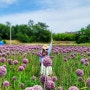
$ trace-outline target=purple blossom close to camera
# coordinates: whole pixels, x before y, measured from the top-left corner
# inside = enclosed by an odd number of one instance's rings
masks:
[[[84,74],[83,70],[79,69],[77,69],[76,72],[77,76],[82,77]]]
[[[45,88],[48,90],[53,90],[55,87],[55,83],[51,80],[47,80],[45,84]]]
[[[39,85],[34,85],[33,88],[35,90],[43,90],[41,86]]]
[[[28,59],[24,58],[23,61],[24,64],[28,64]]]
[[[63,90],[62,87],[58,87],[58,90]]]
[[[7,70],[4,66],[0,66],[0,77],[5,76],[7,72]]]
[[[32,87],[26,87],[25,90],[36,90]]]
[[[45,56],[45,58],[43,60],[43,64],[45,67],[52,66],[52,61],[50,57],[49,56]]]
[[[41,75],[40,78],[39,78],[41,83],[44,84],[45,80],[45,75]],[[50,76],[46,76],[46,81],[49,80],[51,80],[51,77]]]
[[[24,67],[23,66],[19,66],[18,69],[18,71],[23,71],[24,69]]]
[[[87,86],[90,86],[90,79],[89,77],[86,81]]]
[[[68,88],[70,89],[68,90],[79,90],[76,86],[72,86]]]
[[[8,87],[9,85],[9,81],[4,81],[3,84],[4,87]]]

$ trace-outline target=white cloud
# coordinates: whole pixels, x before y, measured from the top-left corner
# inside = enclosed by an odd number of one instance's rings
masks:
[[[3,6],[3,8],[8,6],[9,5],[10,5],[17,2],[17,0],[0,0],[0,7],[2,8]]]
[[[53,32],[59,33],[60,32],[71,31],[75,31],[81,29],[83,27],[88,26],[86,25],[90,24],[90,8],[89,6],[87,7],[83,7],[77,8],[79,7],[70,9],[66,10],[68,11],[59,9],[55,10],[55,9],[42,10],[31,12],[20,13],[9,15],[4,16],[0,17],[0,23],[4,23],[8,21],[12,23],[13,25],[18,24],[27,24],[30,19],[33,20],[34,20],[35,23],[40,22],[38,21],[43,22],[50,26],[50,28],[52,31]]]

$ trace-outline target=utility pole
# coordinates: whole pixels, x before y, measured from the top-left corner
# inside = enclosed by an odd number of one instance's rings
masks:
[[[12,45],[11,38],[12,40],[11,36],[12,37],[11,33],[12,34],[11,32],[11,28],[12,28],[10,23],[10,45]]]

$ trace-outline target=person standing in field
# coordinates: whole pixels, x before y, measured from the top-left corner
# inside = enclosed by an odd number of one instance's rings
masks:
[[[42,46],[42,49],[41,48],[40,65],[41,65],[41,70],[40,73],[41,73],[41,75],[45,75],[46,74],[46,75],[51,75],[52,74],[52,66],[49,66],[47,68],[43,65],[43,60],[46,56],[49,56],[51,52],[52,49],[52,42],[50,43],[50,45],[45,44]],[[45,70],[46,69],[46,70]],[[45,71],[46,71],[46,72]]]

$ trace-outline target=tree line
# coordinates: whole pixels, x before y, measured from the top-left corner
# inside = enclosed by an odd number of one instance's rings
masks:
[[[12,35],[12,39],[14,40],[18,40],[22,42],[50,42],[51,40],[51,30],[48,29],[49,26],[42,22],[39,22],[35,24],[33,20],[29,20],[28,24],[16,25],[11,27],[11,24],[9,22],[5,22],[7,23],[5,24],[0,23],[0,40],[5,40],[5,39],[9,40],[10,38],[10,27],[11,29]],[[76,41],[76,43],[83,43],[90,42],[90,25],[86,25],[88,26],[86,28],[82,28],[76,32],[66,33],[52,33],[53,40],[58,41]]]
[[[79,44],[79,43],[83,43],[90,42],[90,24],[88,25],[84,28],[82,28],[79,30],[75,32],[63,33],[56,33],[58,34],[53,33],[53,36],[54,40],[59,41],[74,41]]]
[[[8,22],[5,23],[7,24],[2,24],[1,22],[0,27],[0,40],[3,40],[1,39],[5,40],[5,39],[9,40],[10,38],[10,28],[11,28],[12,38],[12,40],[16,40],[16,39],[22,42],[49,42],[51,39],[51,32],[48,28],[49,26],[44,23],[40,22],[39,22],[35,24],[34,25],[34,21],[32,20],[31,20],[27,23],[29,24],[16,25],[11,27],[11,26],[12,25]]]

